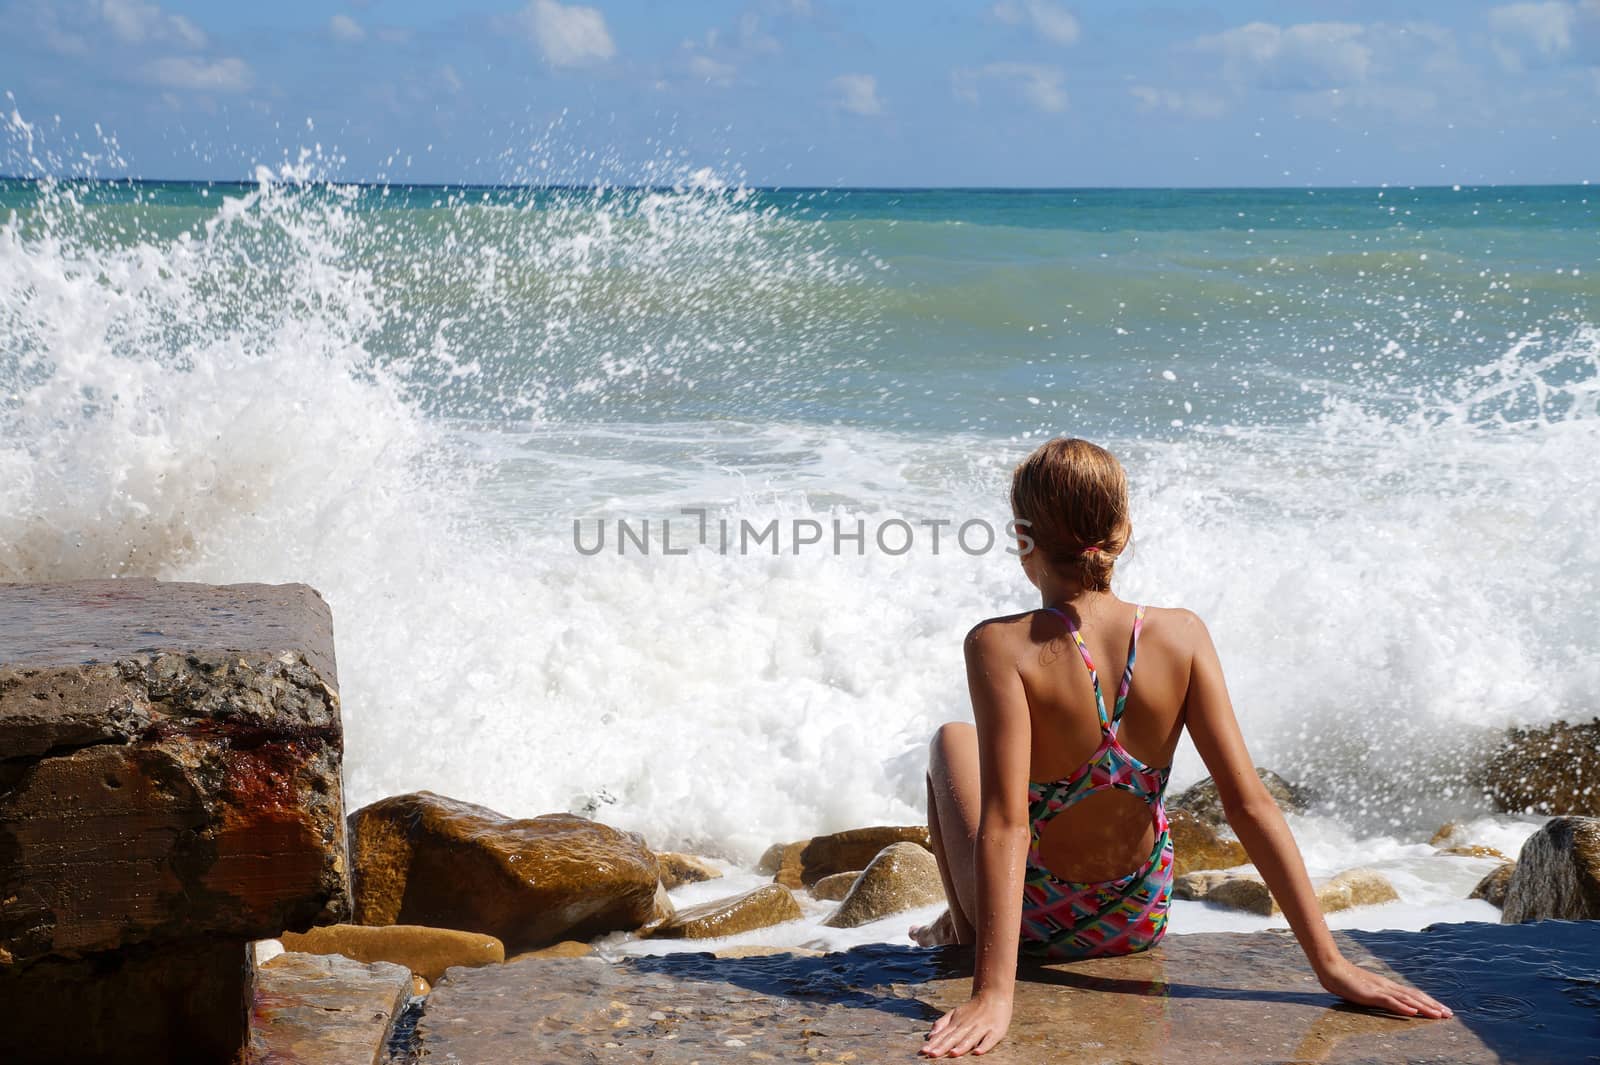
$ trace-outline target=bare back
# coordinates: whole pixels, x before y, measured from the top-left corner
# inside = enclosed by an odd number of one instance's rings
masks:
[[[1025,693],[1030,724],[1029,781],[1055,782],[1080,769],[1104,741],[1091,677],[1064,621],[1047,610],[998,619],[987,624],[1002,627]],[[1193,651],[1188,610],[1147,609],[1139,645],[1137,666],[1117,735],[1123,748],[1147,767],[1169,767],[1182,733]],[[1090,795],[1050,820],[1039,833],[1039,857],[1050,872],[1066,881],[1091,882],[1111,880],[1133,871],[1150,854],[1156,835],[1150,806],[1132,793],[1112,790]],[[1102,684],[1121,676],[1127,663],[1135,607],[1108,594],[1074,612],[1084,644],[1098,669]]]

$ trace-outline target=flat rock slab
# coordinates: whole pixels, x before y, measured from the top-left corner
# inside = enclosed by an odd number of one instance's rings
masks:
[[[395,1021],[408,1002],[412,986],[411,973],[407,967],[386,962],[362,963],[341,956],[286,953],[275,957],[257,971],[247,1062],[251,1065],[375,1065],[387,1058],[387,1046]]]
[[[999,1063],[1168,1063],[1235,1065],[1271,1062],[1580,1062],[1600,1053],[1600,923],[1545,922],[1518,926],[1467,924],[1437,926],[1423,933],[1336,933],[1344,950],[1357,963],[1406,979],[1451,1005],[1457,1016],[1449,1021],[1409,1021],[1345,1007],[1319,988],[1295,941],[1285,933],[1175,935],[1150,954],[1023,969],[1010,1036],[984,1060]],[[610,964],[594,959],[524,961],[449,973],[428,1000],[414,1034],[417,1059],[469,1065],[521,1065],[535,1063],[854,1062],[912,1061],[931,1022],[969,994],[971,957],[966,950],[877,946],[817,957],[774,956],[737,959],[681,954]]]

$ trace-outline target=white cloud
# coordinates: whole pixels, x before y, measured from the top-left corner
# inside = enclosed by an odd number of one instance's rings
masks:
[[[1227,102],[1220,96],[1201,90],[1172,90],[1143,85],[1137,85],[1130,88],[1130,93],[1138,102],[1141,111],[1164,111],[1190,118],[1203,119],[1221,118],[1227,111]]]
[[[147,42],[173,44],[192,49],[202,48],[206,43],[206,35],[193,23],[183,16],[166,14],[158,5],[137,0],[98,0],[98,13],[117,38],[125,44],[139,44]]]
[[[366,35],[362,26],[352,17],[342,14],[336,14],[329,19],[328,30],[333,37],[339,40],[347,42],[357,42],[363,40]]]
[[[1313,91],[1365,82],[1373,66],[1373,47],[1366,28],[1358,24],[1332,22],[1299,24],[1283,27],[1271,23],[1255,22],[1195,40],[1195,48],[1221,56],[1224,74],[1231,80],[1264,88]]]
[[[1001,0],[990,9],[992,14],[1001,21],[1013,25],[1028,24],[1043,37],[1058,44],[1071,45],[1079,39],[1081,28],[1079,22],[1071,12],[1048,0]]]
[[[689,59],[689,70],[696,77],[710,84],[722,87],[731,86],[737,70],[733,64],[719,61],[705,55],[696,54]]]
[[[852,73],[837,76],[828,83],[834,94],[835,105],[844,110],[864,116],[882,115],[884,107],[878,95],[876,77],[870,74]]]
[[[168,88],[205,91],[236,92],[249,89],[254,78],[248,65],[240,58],[224,58],[212,61],[186,56],[158,58],[144,67],[145,77],[156,84]]]
[[[1525,2],[1495,7],[1488,12],[1488,24],[1493,34],[1492,47],[1504,66],[1512,70],[1523,70],[1528,64],[1547,65],[1575,59],[1581,63],[1600,65],[1600,0],[1546,0],[1542,2]]]
[[[974,102],[979,99],[979,83],[987,79],[1007,82],[1040,112],[1062,112],[1068,107],[1068,99],[1063,86],[1064,72],[1059,68],[1046,65],[1020,62],[996,62],[974,69],[956,70],[953,75],[953,88],[958,97]]]
[[[617,51],[601,11],[593,7],[561,4],[553,0],[534,0],[523,11],[521,17],[534,42],[550,65],[558,67],[571,67],[612,58]]]

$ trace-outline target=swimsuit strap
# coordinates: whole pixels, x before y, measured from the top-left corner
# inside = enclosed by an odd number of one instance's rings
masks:
[[[1117,693],[1113,712],[1108,716],[1097,671],[1090,652],[1077,625],[1067,613],[1055,607],[1046,608],[1062,619],[1073,639],[1090,674],[1094,692],[1098,717],[1102,731],[1115,735],[1116,727],[1123,715],[1132,680],[1138,638],[1141,632],[1146,610],[1145,605],[1139,605],[1136,609],[1126,666]]]

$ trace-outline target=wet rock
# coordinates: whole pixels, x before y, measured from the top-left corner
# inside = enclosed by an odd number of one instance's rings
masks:
[[[675,917],[652,931],[656,937],[701,939],[729,936],[801,918],[803,914],[797,901],[788,889],[778,884],[768,884],[738,896],[680,910]]]
[[[386,1049],[395,1021],[414,990],[412,973],[404,966],[383,962],[361,963],[339,955],[300,954],[291,952],[279,956],[258,972],[250,1024],[249,1061],[289,1065],[375,1065],[386,1060]]]
[[[1186,809],[1171,809],[1169,813],[1169,828],[1173,842],[1175,870],[1178,875],[1199,870],[1226,869],[1246,864],[1249,860],[1241,843],[1221,837],[1210,823]]]
[[[826,926],[840,928],[856,927],[902,911],[946,901],[936,860],[930,851],[916,843],[902,842],[887,846],[875,856],[852,885],[838,909],[823,922]]]
[[[163,1060],[184,1051],[228,1057],[240,1051],[246,1033],[249,942],[342,917],[349,907],[340,770],[342,741],[329,609],[315,591],[302,585],[218,587],[134,579],[50,584],[0,584],[0,977],[9,1018],[0,1028],[0,1060]]]
[[[823,955],[824,951],[797,946],[781,946],[757,944],[748,944],[721,949],[713,953],[716,958],[739,958],[765,957],[777,955],[784,955],[796,957],[817,957]]]
[[[864,868],[885,847],[896,842],[912,842],[932,851],[927,826],[886,826],[854,829],[770,848],[762,860],[763,871],[772,870],[776,882],[795,889],[809,886],[825,876]]]
[[[487,808],[424,792],[384,798],[351,816],[351,854],[356,923],[373,925],[408,923],[485,933],[499,938],[509,953],[529,950],[565,939],[580,939],[615,930],[635,930],[653,917],[659,880],[655,857],[638,837],[574,815],[560,813],[516,821]]]
[[[581,941],[567,940],[539,949],[521,953],[508,960],[515,961],[527,958],[575,958],[592,956],[595,952],[591,944]]]
[[[1262,916],[1273,916],[1282,911],[1259,875],[1252,870],[1247,872],[1197,872],[1180,876],[1175,880],[1173,893],[1175,898],[1200,901]],[[1387,879],[1375,871],[1359,868],[1345,871],[1329,879],[1313,882],[1319,907],[1325,913],[1395,901],[1399,897]]]
[[[1450,845],[1456,834],[1461,830],[1462,826],[1456,822],[1447,822],[1440,826],[1429,839],[1429,844],[1436,847],[1442,847]]]
[[[1499,810],[1516,813],[1600,816],[1600,717],[1588,723],[1560,722],[1537,728],[1509,730],[1503,743],[1475,776]]]
[[[1226,824],[1226,818],[1214,780],[1208,777],[1166,802],[1170,814],[1175,809],[1185,810],[1202,820],[1214,825]],[[1273,771],[1256,766],[1257,774],[1278,806],[1286,813],[1302,813],[1309,807],[1309,796],[1304,789],[1290,783]]]
[[[656,856],[662,884],[670,891],[686,884],[702,882],[723,877],[722,871],[703,859],[695,856],[671,852],[658,852]]]
[[[1515,868],[1515,862],[1505,861],[1482,878],[1469,895],[1473,899],[1482,899],[1498,907],[1503,907],[1509,884]]]
[[[1557,817],[1548,822],[1525,841],[1508,884],[1502,908],[1502,922],[1515,923],[1546,919],[1579,920],[1600,920],[1600,817]]]
[[[431,983],[427,979],[420,975],[412,973],[412,988],[411,993],[413,997],[424,997],[431,993]]]
[[[1417,1023],[1341,1006],[1320,988],[1293,937],[1283,933],[1172,935],[1156,951],[1052,966],[1027,966],[1017,983],[1012,1025],[993,1060],[1018,1065],[1113,1061],[1127,1065],[1238,1065],[1310,1060],[1328,1063],[1449,1062],[1453,1065],[1581,1061],[1593,1054],[1594,1004],[1584,990],[1600,952],[1600,922],[1562,925],[1445,924],[1425,932],[1334,932],[1335,941],[1354,963],[1427,990],[1458,1010],[1451,1020]],[[967,1000],[971,989],[972,951],[876,945],[818,958],[785,954],[725,959],[690,953],[601,965],[583,961],[536,961],[452,972],[434,991],[415,1031],[420,1060],[532,1065],[569,1061],[650,1062],[660,1065],[756,1061],[877,1062],[912,1061],[933,1019]]]
[[[1448,855],[1478,858],[1492,858],[1508,862],[1507,856],[1495,848],[1482,845],[1469,844],[1442,848],[1439,853]]]
[[[829,875],[818,880],[808,889],[813,898],[823,901],[842,901],[846,896],[860,875],[860,871],[848,871]]]
[[[470,967],[504,962],[504,946],[491,935],[411,925],[367,926],[342,924],[314,928],[305,933],[284,933],[280,938],[285,951],[309,954],[336,954],[365,963],[382,961],[402,965],[431,982],[437,982],[447,968],[458,965]]]

